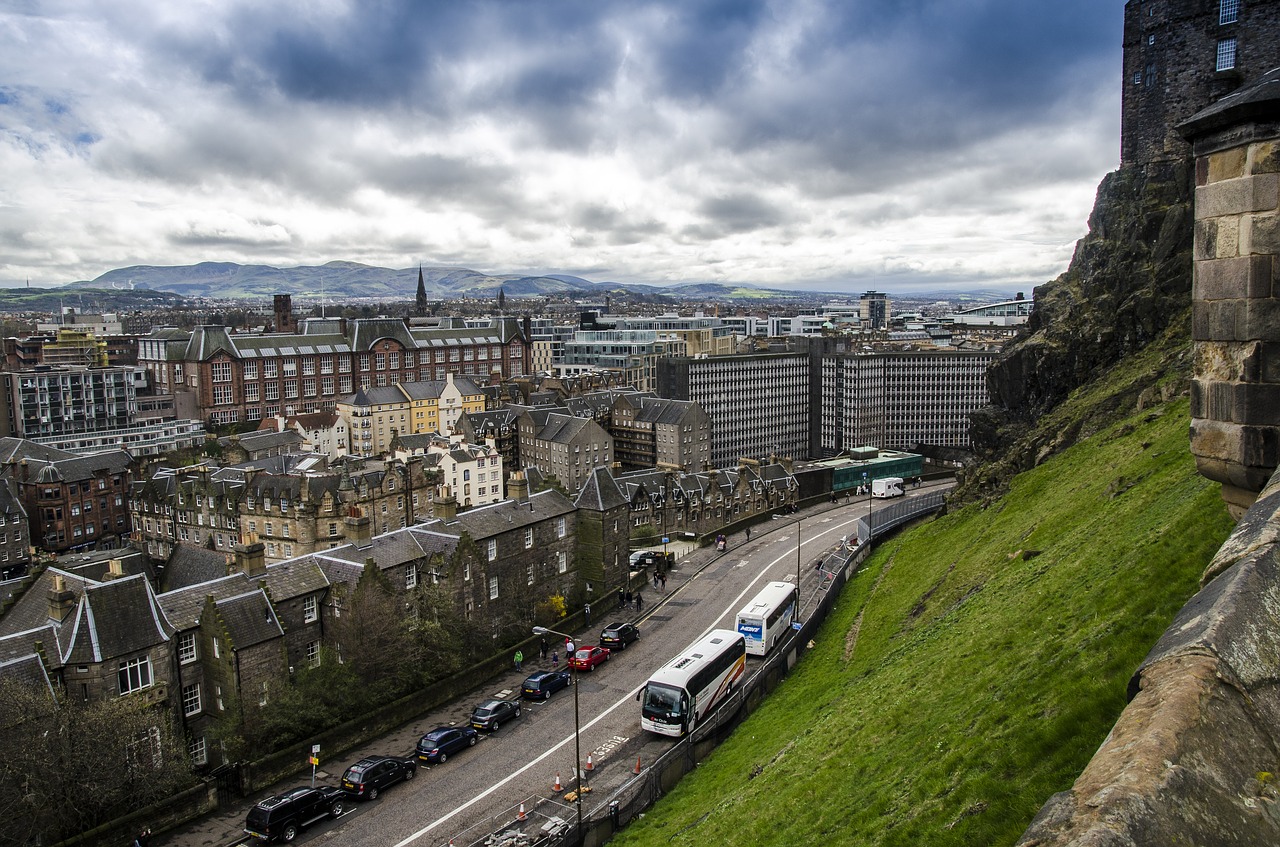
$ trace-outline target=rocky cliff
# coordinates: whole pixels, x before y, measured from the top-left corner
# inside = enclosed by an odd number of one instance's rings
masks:
[[[1154,397],[1185,391],[1190,372],[1190,330],[1193,172],[1189,161],[1124,167],[1106,176],[1099,188],[1087,235],[1079,242],[1069,269],[1055,280],[1036,289],[1034,313],[1022,334],[1012,342],[987,377],[992,405],[973,416],[971,434],[982,464],[967,474],[960,498],[989,498],[1003,491],[1014,474],[1033,466]],[[1162,351],[1140,375],[1112,386],[1086,411],[1058,420],[1046,419],[1073,391],[1103,379],[1115,363],[1135,356],[1155,343]]]

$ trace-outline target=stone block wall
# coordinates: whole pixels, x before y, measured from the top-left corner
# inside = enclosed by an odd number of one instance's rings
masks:
[[[1224,499],[1238,518],[1249,506],[1280,463],[1280,141],[1274,121],[1250,120],[1244,124],[1208,125],[1207,132],[1196,137],[1196,173],[1193,308],[1194,374],[1192,382],[1191,447],[1202,475],[1222,483]]]

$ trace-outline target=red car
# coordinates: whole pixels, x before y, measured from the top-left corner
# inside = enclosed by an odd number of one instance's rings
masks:
[[[579,648],[569,660],[570,667],[580,671],[592,671],[601,663],[608,661],[611,651],[607,648],[596,646],[584,646]]]

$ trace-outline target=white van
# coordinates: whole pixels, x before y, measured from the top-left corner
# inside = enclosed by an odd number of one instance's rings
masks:
[[[873,480],[872,485],[872,497],[877,498],[890,498],[904,495],[903,485],[904,479],[897,477],[886,477]]]

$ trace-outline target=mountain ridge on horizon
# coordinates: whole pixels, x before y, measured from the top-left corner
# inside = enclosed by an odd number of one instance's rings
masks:
[[[138,288],[179,294],[185,297],[254,298],[285,294],[303,298],[358,297],[372,299],[414,299],[420,269],[428,298],[436,299],[463,296],[496,297],[501,288],[509,298],[604,294],[619,291],[637,295],[690,299],[749,300],[830,298],[856,301],[858,294],[850,292],[769,288],[743,283],[691,282],[660,285],[649,283],[597,282],[575,275],[556,272],[541,274],[490,274],[455,265],[436,265],[395,269],[336,259],[321,265],[302,265],[284,268],[272,265],[209,261],[190,265],[137,265],[111,270],[91,280],[76,281],[44,290],[108,289],[127,290]],[[976,289],[967,291],[921,292],[889,296],[893,298],[994,301],[1012,298],[1008,292]]]

